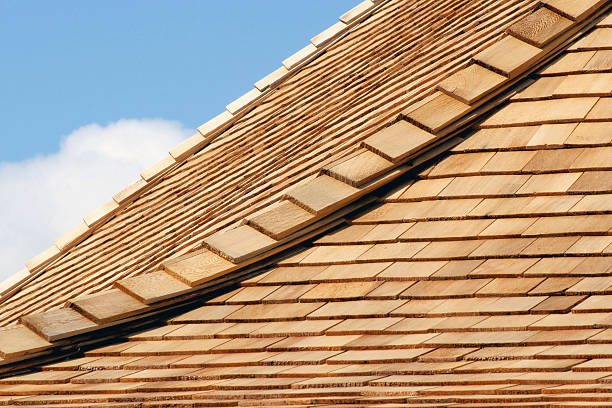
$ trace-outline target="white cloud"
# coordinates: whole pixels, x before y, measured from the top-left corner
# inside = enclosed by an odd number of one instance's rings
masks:
[[[2,262],[0,269],[0,281],[22,269],[25,261],[51,245],[56,238],[78,224],[84,216],[111,199],[112,195],[138,178],[141,171],[153,164],[167,155],[167,151],[189,136],[193,132],[183,127],[179,122],[147,119],[143,120],[123,120],[104,126],[93,124],[79,128],[63,139],[58,153],[36,157],[19,162],[0,162],[0,258]]]

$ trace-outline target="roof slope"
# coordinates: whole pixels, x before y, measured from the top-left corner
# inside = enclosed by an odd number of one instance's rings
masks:
[[[459,407],[515,406],[546,407],[611,405],[611,324],[612,274],[612,109],[612,22],[608,17],[549,65],[523,82],[509,103],[481,120],[466,140],[452,149],[445,157],[398,181],[377,204],[351,218],[349,225],[320,237],[290,258],[241,283],[240,288],[217,297],[154,328],[128,337],[124,341],[89,351],[80,359],[47,365],[39,372],[0,380],[0,394],[17,405],[70,404],[110,406],[255,406],[356,404],[361,405]]]
[[[357,149],[362,141],[390,122],[402,109],[428,94],[439,80],[464,66],[472,55],[496,40],[505,28],[526,14],[537,1],[467,1],[390,1],[385,3],[372,16],[279,86],[275,91],[207,147],[154,183],[135,201],[120,209],[117,214],[16,293],[8,297],[0,307],[0,323],[5,325],[15,321],[20,315],[50,309],[77,295],[109,288],[116,280],[156,269],[162,261],[200,246],[203,238],[267,205],[289,186],[317,172],[327,164]]]

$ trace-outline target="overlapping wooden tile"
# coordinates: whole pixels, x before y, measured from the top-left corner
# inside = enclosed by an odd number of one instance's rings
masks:
[[[115,282],[115,286],[146,304],[151,304],[162,300],[181,295],[189,291],[192,287],[185,283],[176,279],[164,271],[156,271],[147,273],[124,279]]]
[[[281,66],[254,84],[256,88],[263,92],[273,85],[281,80],[290,72],[285,66]]]
[[[24,316],[20,319],[22,323],[49,341],[54,341],[66,338],[97,329],[99,326],[73,309],[67,308],[58,309]]]
[[[301,184],[293,188],[286,193],[285,197],[298,205],[319,216],[326,214],[337,209],[346,204],[356,197],[359,193],[358,189],[326,175],[320,175]]]
[[[206,249],[195,251],[183,257],[164,262],[163,266],[166,271],[181,281],[191,286],[196,286],[204,283],[237,269],[238,265],[229,261],[214,253]]]
[[[573,20],[581,20],[607,2],[604,0],[582,0],[578,2],[571,0],[543,0],[542,2],[548,7],[557,12],[564,15]]]
[[[96,294],[86,296],[68,301],[69,305],[77,310],[85,316],[97,323],[105,323],[133,316],[149,310],[149,306],[139,301],[135,298],[117,289],[114,289]]]
[[[508,32],[514,36],[538,48],[542,48],[566,30],[572,25],[572,21],[562,16],[547,8],[542,7],[518,22],[509,27]]]
[[[277,245],[277,241],[248,225],[243,225],[233,229],[218,232],[206,238],[204,242],[210,250],[229,260],[234,263],[238,264],[261,253],[266,251]]]
[[[29,329],[20,325],[0,329],[0,354],[3,358],[8,359],[20,356],[27,354],[34,353],[50,348],[52,345],[41,337]]]
[[[516,102],[506,106],[484,121],[481,126],[486,127],[521,126],[527,125],[556,123],[575,122],[583,120],[599,100],[595,97],[584,97],[582,98],[560,99],[552,100],[536,101]]]
[[[141,172],[141,176],[144,180],[148,182],[154,179],[169,170],[176,162],[175,158],[169,155],[157,163],[152,166]]]
[[[184,159],[203,147],[207,143],[206,139],[200,132],[196,133],[173,148],[169,150],[169,155],[177,161],[183,160]]]
[[[612,92],[612,73],[595,73],[591,74],[570,75],[565,78],[553,92],[553,96],[558,97],[592,96],[609,96]]]
[[[344,31],[347,25],[344,21],[339,21],[326,29],[311,39],[311,43],[317,47],[319,47],[325,44],[333,39]]]
[[[350,156],[339,160],[333,163],[326,168],[325,172],[331,176],[352,186],[358,187],[375,178],[393,167],[393,163],[385,158],[367,149],[363,149]]]
[[[505,76],[512,78],[524,71],[538,59],[543,54],[542,50],[516,38],[508,34],[496,43],[482,51],[474,57],[475,61]]]
[[[88,215],[84,217],[84,223],[90,227],[95,226],[110,217],[119,206],[114,200],[103,205]]]
[[[53,245],[30,259],[25,263],[26,268],[31,272],[32,272],[39,268],[48,264],[59,257],[61,253],[60,249],[55,245]]]
[[[141,178],[126,187],[114,195],[113,194],[113,199],[117,204],[122,205],[136,198],[147,186],[147,182]]]
[[[500,86],[507,80],[505,77],[494,72],[477,64],[473,64],[461,70],[440,82],[436,87],[441,91],[449,95],[458,99],[466,104],[472,104],[480,99]]]
[[[397,163],[435,140],[436,136],[421,129],[405,121],[400,121],[380,131],[363,142],[365,147],[393,162]]]
[[[55,240],[55,245],[61,250],[66,250],[75,244],[81,241],[91,233],[91,229],[83,222]]]
[[[363,14],[367,12],[374,6],[374,2],[371,0],[364,0],[356,6],[342,15],[340,17],[340,21],[349,24],[360,18]]]
[[[255,228],[273,238],[279,240],[295,232],[313,222],[316,218],[313,214],[287,200],[283,200],[278,203],[269,207],[262,212],[254,216],[248,218],[248,223]]]
[[[235,114],[247,107],[254,102],[263,94],[258,88],[254,88],[226,106],[227,111],[231,113],[231,114]]]
[[[317,47],[310,43],[309,44],[286,59],[282,63],[284,67],[290,70],[297,66],[305,60],[310,57],[317,51]]]
[[[467,104],[453,97],[441,92],[437,92],[429,101],[420,106],[415,109],[411,107],[401,113],[403,116],[413,123],[431,133],[436,133],[457,120],[469,112],[472,108]]]

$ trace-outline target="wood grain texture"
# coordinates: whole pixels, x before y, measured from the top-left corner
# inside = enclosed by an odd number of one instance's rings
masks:
[[[542,50],[512,36],[509,35],[504,37],[492,46],[474,56],[474,60],[483,65],[501,74],[511,78],[521,72],[535,60],[539,58],[542,54]]]
[[[445,93],[458,99],[466,104],[471,104],[475,102],[498,87],[506,81],[506,78],[481,66],[476,64],[472,64],[466,68],[445,79],[437,85],[437,89]]]
[[[572,25],[572,21],[562,16],[547,8],[541,8],[508,28],[508,33],[538,48],[542,48],[552,40]]]

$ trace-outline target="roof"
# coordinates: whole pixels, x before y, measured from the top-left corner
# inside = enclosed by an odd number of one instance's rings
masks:
[[[362,142],[327,161],[319,173],[285,191],[281,200],[252,212],[246,223],[205,237],[205,248],[165,262],[162,269],[117,281],[115,289],[84,297],[68,296],[69,306],[41,313],[48,305],[23,314],[22,324],[0,332],[0,351],[6,364],[26,358],[38,360],[42,370],[0,379],[0,394],[6,403],[23,405],[162,406],[254,406],[355,404],[361,406],[593,406],[610,404],[610,295],[612,264],[611,161],[612,23],[609,17],[596,17],[610,2],[574,2],[551,0],[546,7],[511,18],[509,34],[473,54],[476,63],[440,77],[426,99],[390,113],[387,125],[354,138]],[[379,28],[387,30],[403,8],[401,3],[384,3],[391,18]],[[107,336],[108,346],[87,345]],[[412,11],[432,11],[414,2]],[[63,355],[69,358],[59,362],[43,362]]]
[[[252,109],[244,111],[229,128],[217,135],[220,120],[213,119],[211,124],[200,128],[207,135],[217,136],[203,148],[203,135],[195,135],[187,145],[173,151],[175,157],[188,156],[150,182],[136,184],[147,188],[136,196],[128,190],[109,203],[85,218],[86,223],[97,228],[87,231],[88,236],[64,253],[50,265],[33,269],[33,273],[24,272],[25,280],[18,292],[9,291],[0,307],[0,325],[15,322],[20,315],[57,307],[73,296],[92,293],[110,288],[115,280],[155,270],[166,259],[187,253],[199,247],[203,238],[265,207],[282,195],[289,186],[314,175],[326,165],[359,148],[361,141],[389,124],[401,110],[429,94],[441,78],[465,66],[472,55],[494,42],[508,25],[526,15],[537,2],[532,0],[506,2],[500,0],[481,4],[469,2],[465,7],[449,4],[396,1],[378,3],[377,12],[350,31],[342,34],[340,40],[325,46],[325,52],[299,69],[275,87]],[[61,255],[57,247],[49,253]],[[34,258],[33,266],[41,262]],[[61,244],[71,239],[60,239]]]

